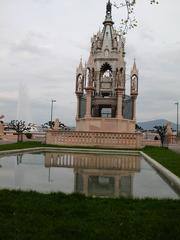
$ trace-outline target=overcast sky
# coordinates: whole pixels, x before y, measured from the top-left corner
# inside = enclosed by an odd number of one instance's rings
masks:
[[[16,119],[18,110],[18,93],[20,88],[21,95],[20,108],[24,105],[29,116],[34,122],[44,122],[50,120],[50,106],[52,98],[58,100],[54,105],[54,117],[58,117],[61,121],[69,125],[74,125],[75,114],[76,110],[75,83],[75,72],[81,56],[85,62],[89,56],[90,40],[93,34],[97,32],[102,25],[105,15],[105,7],[107,0],[0,0],[0,113],[6,116],[5,121]],[[138,27],[126,35],[126,51],[127,73],[128,75],[135,57],[139,71],[139,90],[137,120],[142,121],[164,118],[176,122],[176,110],[175,101],[180,101],[180,32],[179,28],[180,16],[179,12],[180,6],[180,0],[160,0],[159,6],[153,6],[149,4],[149,0],[139,0],[136,9],[136,16],[138,20]],[[117,28],[123,13],[121,10],[113,9],[113,19]]]

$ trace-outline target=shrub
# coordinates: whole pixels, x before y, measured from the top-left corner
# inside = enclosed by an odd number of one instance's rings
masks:
[[[32,139],[32,133],[25,133],[25,134],[28,139]]]

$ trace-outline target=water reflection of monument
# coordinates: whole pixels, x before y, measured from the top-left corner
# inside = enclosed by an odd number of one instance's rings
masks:
[[[74,184],[74,191],[85,194],[87,196],[99,196],[118,197],[122,196],[127,197],[131,197],[133,193],[133,177],[135,173],[140,171],[140,157],[137,155],[130,156],[124,155],[101,155],[85,154],[87,155],[79,154],[53,153],[45,153],[45,167],[49,168],[51,167],[55,167],[74,168],[74,177],[75,175]]]

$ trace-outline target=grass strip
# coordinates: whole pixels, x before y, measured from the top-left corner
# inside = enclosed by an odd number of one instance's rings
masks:
[[[143,149],[144,154],[145,153],[161,164],[172,172],[179,177],[180,177],[180,154],[177,153],[167,148],[156,147],[152,147],[148,146]]]
[[[29,148],[41,147],[45,147],[62,148],[68,148],[85,149],[96,149],[107,150],[107,149],[116,151],[117,150],[124,150],[128,151],[129,150],[135,151],[138,149],[127,149],[109,148],[105,148],[90,146],[83,146],[65,145],[61,145],[45,144],[40,142],[34,141],[28,141],[26,142],[21,142],[8,144],[4,144],[0,145],[0,151],[13,150]]]
[[[0,190],[0,222],[1,224],[0,239],[6,240],[11,239],[27,239],[36,240],[43,239],[80,240],[93,239],[102,240],[106,239],[111,240],[115,239],[128,240],[162,240],[171,239],[176,240],[180,240],[180,213],[180,200],[159,200],[147,199],[143,200],[121,199],[109,199],[87,198],[79,194],[66,195],[62,193],[44,194],[33,192],[28,192]]]
[[[29,142],[20,142],[16,143],[4,144],[0,145],[0,151],[12,150],[21,149],[29,148],[40,147],[46,146],[46,144],[42,144],[41,142],[31,141]]]

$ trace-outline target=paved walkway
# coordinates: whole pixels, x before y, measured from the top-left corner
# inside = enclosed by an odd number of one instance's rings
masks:
[[[169,148],[170,149],[173,151],[174,151],[180,154],[180,144],[173,144],[175,145],[170,145]]]
[[[7,144],[16,143],[18,141],[16,140],[2,140],[1,138],[0,143],[0,145]]]

